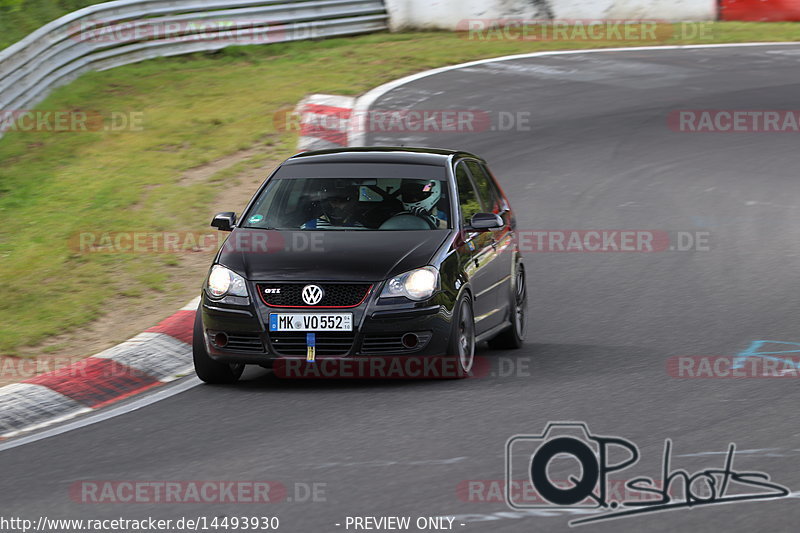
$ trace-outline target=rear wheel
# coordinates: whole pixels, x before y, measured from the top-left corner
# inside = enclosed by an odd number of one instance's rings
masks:
[[[241,376],[244,370],[245,364],[230,364],[217,362],[210,357],[207,351],[205,341],[200,309],[197,309],[193,333],[193,358],[195,371],[197,375],[202,381],[212,384],[228,384],[235,383]]]
[[[459,299],[455,308],[454,321],[454,327],[451,334],[450,345],[450,354],[456,357],[457,369],[458,377],[462,378],[467,376],[472,369],[474,363],[475,345],[475,332],[474,317],[470,298],[466,294]]]
[[[518,349],[523,345],[525,337],[526,322],[527,316],[527,291],[524,265],[520,262],[517,266],[511,293],[511,326],[487,342],[490,347],[500,349]]]

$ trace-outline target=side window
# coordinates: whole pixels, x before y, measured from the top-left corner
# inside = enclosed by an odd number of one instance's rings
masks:
[[[467,165],[478,189],[481,200],[489,212],[498,213],[502,210],[502,202],[491,179],[485,169],[476,161],[467,161]]]
[[[462,218],[462,223],[468,224],[473,215],[482,211],[482,207],[474,187],[467,171],[464,162],[458,164],[455,175],[456,179]]]

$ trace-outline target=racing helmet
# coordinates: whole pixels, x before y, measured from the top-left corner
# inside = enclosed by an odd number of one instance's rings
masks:
[[[404,180],[401,186],[400,196],[406,211],[413,211],[420,208],[429,213],[431,213],[441,198],[442,196],[442,182],[438,180]]]
[[[352,185],[343,185],[337,182],[336,186],[332,185],[323,187],[320,192],[320,206],[324,214],[332,221],[342,221],[352,214],[353,205],[358,199],[358,188]]]

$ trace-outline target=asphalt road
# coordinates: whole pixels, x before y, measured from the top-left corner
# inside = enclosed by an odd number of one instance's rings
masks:
[[[529,344],[516,352],[479,351],[507,371],[465,381],[330,383],[287,383],[256,371],[237,387],[198,387],[132,413],[0,453],[0,512],[3,516],[84,518],[278,515],[282,532],[343,531],[346,515],[456,516],[455,530],[483,532],[567,530],[566,512],[513,512],[501,501],[464,501],[456,489],[466,480],[503,480],[505,441],[514,434],[539,434],[549,420],[585,421],[594,433],[624,437],[640,446],[641,463],[614,478],[660,477],[664,439],[673,439],[672,466],[693,472],[722,467],[728,443],[737,443],[735,470],[763,471],[793,491],[800,491],[800,436],[797,412],[797,379],[678,379],[667,374],[667,358],[684,355],[736,355],[758,339],[800,343],[798,301],[790,292],[798,285],[800,194],[797,133],[692,134],[673,131],[666,123],[670,112],[683,109],[752,110],[797,109],[800,92],[800,46],[613,52],[532,58],[476,66],[425,78],[390,92],[375,104],[376,109],[458,110],[471,109],[529,115],[531,128],[451,134],[371,134],[374,144],[420,144],[471,150],[487,158],[509,196],[524,230],[639,229],[709,233],[710,250],[654,253],[539,253],[527,255],[530,301]],[[293,494],[295,484],[324,484],[316,502],[286,502],[269,505],[80,504],[70,499],[69,486],[80,480],[266,480],[284,483]],[[583,526],[588,531],[795,531],[800,514],[797,497],[657,513]]]

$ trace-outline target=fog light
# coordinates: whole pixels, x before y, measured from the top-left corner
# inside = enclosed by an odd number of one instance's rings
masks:
[[[214,341],[215,345],[221,348],[225,347],[228,343],[228,337],[226,333],[220,332],[221,333],[217,333],[214,337]]]
[[[410,349],[416,348],[419,344],[419,339],[417,335],[413,333],[407,333],[402,338],[402,343],[405,348]]]

